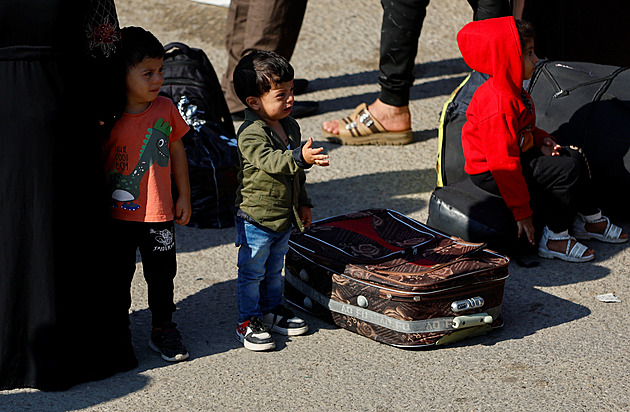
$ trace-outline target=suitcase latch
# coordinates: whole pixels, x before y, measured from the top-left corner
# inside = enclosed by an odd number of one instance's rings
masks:
[[[470,309],[479,308],[483,306],[485,302],[483,298],[479,297],[474,297],[472,298],[453,302],[451,305],[451,310],[456,313]]]

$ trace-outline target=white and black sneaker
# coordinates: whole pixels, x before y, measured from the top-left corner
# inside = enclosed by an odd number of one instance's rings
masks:
[[[236,329],[236,334],[239,341],[243,343],[244,347],[253,351],[261,351],[270,350],[275,348],[275,344],[269,332],[269,328],[263,323],[261,319],[256,316],[253,316],[248,320],[239,324]]]
[[[263,316],[263,322],[275,332],[289,336],[295,336],[304,334],[308,331],[308,327],[305,321],[297,316],[289,309],[282,305],[279,305],[269,313]]]

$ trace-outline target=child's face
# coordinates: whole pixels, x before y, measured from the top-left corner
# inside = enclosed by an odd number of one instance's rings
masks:
[[[163,58],[154,58],[146,57],[137,65],[128,71],[126,78],[127,108],[144,110],[158,95],[161,86],[163,81]]]
[[[274,122],[284,118],[290,115],[294,103],[293,88],[293,80],[278,84],[273,84],[271,89],[266,93],[256,99],[255,104],[250,107],[262,118]]]
[[[526,44],[523,50],[524,72],[524,80],[531,79],[535,70],[536,66],[538,62],[538,58],[534,51],[534,39],[529,39]]]

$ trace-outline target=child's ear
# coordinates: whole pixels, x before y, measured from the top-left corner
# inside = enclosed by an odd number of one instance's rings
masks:
[[[260,103],[258,98],[253,96],[250,96],[246,98],[246,102],[247,104],[252,110],[256,111],[260,109]]]

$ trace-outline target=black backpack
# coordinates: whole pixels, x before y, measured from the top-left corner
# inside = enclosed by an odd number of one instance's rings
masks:
[[[440,187],[456,183],[466,179],[468,177],[464,170],[464,157],[461,136],[462,127],[466,121],[466,111],[474,93],[490,76],[479,72],[472,72],[451,94],[445,103],[441,114],[438,132],[437,178],[437,186]]]
[[[427,225],[469,241],[487,243],[488,247],[505,253],[513,257],[521,248],[516,240],[516,224],[510,211],[501,197],[486,192],[474,185],[464,170],[464,157],[461,136],[462,127],[466,121],[466,111],[475,91],[488,79],[488,75],[473,71],[455,90],[443,106],[438,132],[437,186],[430,198]]]
[[[190,47],[182,43],[175,42],[165,45],[164,68],[164,81],[160,93],[170,98],[176,105],[184,95],[189,103],[197,107],[197,116],[204,120],[218,124],[229,137],[235,137],[235,132],[229,110],[223,94],[219,80],[213,67],[203,50]]]
[[[215,71],[208,58],[202,50],[193,48],[181,43],[170,43],[165,46],[164,69],[164,80],[160,93],[172,100],[191,129],[182,139],[186,151],[191,191],[192,216],[189,225],[201,228],[222,228],[234,225],[233,209],[238,185],[237,177],[239,160],[234,128],[227,104]],[[174,187],[174,196],[178,196]]]

